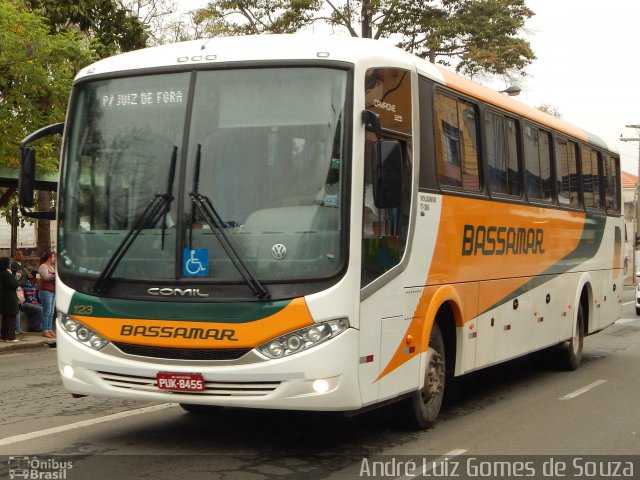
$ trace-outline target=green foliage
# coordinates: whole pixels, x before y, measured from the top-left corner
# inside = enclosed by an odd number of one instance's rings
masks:
[[[308,0],[212,0],[205,9],[199,10],[195,18],[197,24],[204,25],[203,32],[209,36],[273,33],[293,33],[315,22],[324,22],[333,27],[346,29],[351,35],[369,38],[399,38],[398,46],[436,63],[454,64],[457,71],[469,75],[484,73],[503,75],[522,71],[536,58],[528,42],[519,36],[526,20],[534,14],[525,4],[525,0],[356,0],[352,1]]]
[[[313,14],[320,6],[321,2],[317,0],[218,0],[210,3],[206,9],[198,10],[194,18],[196,24],[206,24],[205,33],[210,36],[233,35],[246,35],[266,33],[293,33],[313,22]]]
[[[561,118],[562,116],[558,108],[545,103],[538,106],[536,108],[541,111],[553,116],[557,118]]]
[[[19,164],[19,143],[27,134],[52,123],[63,121],[72,80],[79,69],[92,61],[94,57],[80,38],[70,32],[52,34],[46,19],[10,1],[0,0],[0,130],[2,134],[0,145],[0,165],[16,168]],[[38,171],[56,172],[58,168],[58,144],[42,141],[38,147]]]
[[[79,69],[94,59],[81,40],[69,32],[51,34],[46,20],[39,16],[23,9],[8,1],[0,0],[0,129],[3,133],[3,140],[0,144],[0,164],[6,166],[18,166],[18,142],[27,134],[46,125],[63,120],[72,80]],[[47,170],[53,171],[55,167],[48,165]],[[43,146],[46,159],[47,148]]]
[[[117,53],[133,50],[145,47],[148,35],[140,19],[115,0],[96,0],[79,2],[75,0],[28,0],[26,3],[49,20],[51,34],[67,31],[82,31],[90,41],[90,45],[98,58],[104,58]]]

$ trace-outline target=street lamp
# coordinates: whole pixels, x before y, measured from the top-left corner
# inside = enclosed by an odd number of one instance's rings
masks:
[[[518,85],[514,85],[498,92],[501,93],[505,93],[509,96],[516,96],[520,94],[521,93],[521,89]]]
[[[638,211],[638,199],[640,191],[640,146],[639,144],[638,173],[638,182],[635,187],[634,194],[633,210],[634,214],[634,234],[632,251],[633,257],[633,266],[634,282],[637,274],[636,269],[636,250],[638,239],[638,232],[639,234],[638,223],[639,218]],[[640,142],[640,125],[636,124],[631,125],[625,125],[626,128],[635,128],[639,135],[638,137],[620,137],[620,141],[629,142]]]
[[[638,137],[622,137],[622,135],[621,134],[620,141],[628,142],[632,141],[633,142],[640,142],[640,136]],[[626,128],[634,128],[637,132],[640,128],[640,125],[634,125],[625,125]],[[638,171],[638,176],[640,180],[640,146],[639,148],[639,152]]]

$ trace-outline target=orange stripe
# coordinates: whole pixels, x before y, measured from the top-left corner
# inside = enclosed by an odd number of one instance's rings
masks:
[[[443,303],[448,302],[455,306],[456,327],[461,327],[474,318],[530,281],[531,277],[541,273],[573,251],[579,244],[584,226],[585,213],[570,212],[454,197],[442,197],[441,218],[435,248],[425,288],[403,340],[397,348],[392,358],[379,375],[377,381],[427,349],[432,325],[438,310]],[[465,225],[501,225],[516,228],[537,228],[543,231],[543,254],[499,255],[462,255],[463,230]],[[413,336],[414,352],[406,354],[406,337]],[[478,295],[479,282],[492,278],[503,280],[483,283],[483,296]]]
[[[178,348],[252,348],[281,335],[314,324],[304,298],[298,298],[273,315],[259,320],[243,323],[226,323],[134,319],[89,317],[70,315],[108,340],[139,345]],[[184,338],[195,334],[202,338]],[[178,334],[175,337],[164,336],[170,334]]]

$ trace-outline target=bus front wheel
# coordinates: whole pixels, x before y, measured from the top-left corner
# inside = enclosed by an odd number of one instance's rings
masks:
[[[414,428],[424,429],[432,426],[438,415],[443,401],[445,386],[445,352],[444,341],[438,324],[434,322],[429,342],[429,363],[426,368],[425,376],[425,380],[423,388],[413,393],[408,402],[409,424]]]

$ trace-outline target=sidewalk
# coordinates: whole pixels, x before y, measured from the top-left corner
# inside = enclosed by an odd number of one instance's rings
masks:
[[[56,340],[55,338],[51,338],[43,337],[40,332],[27,332],[27,333],[15,336],[20,342],[8,343],[0,340],[0,354],[16,351],[30,349],[36,349],[55,348]]]

